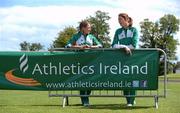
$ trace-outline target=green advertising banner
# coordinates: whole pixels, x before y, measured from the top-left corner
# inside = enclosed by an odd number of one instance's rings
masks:
[[[158,86],[159,51],[155,50],[133,50],[132,55],[126,54],[123,50],[117,49],[101,50],[97,50],[92,50],[67,51],[45,52],[0,52],[0,89],[28,90],[82,90],[86,89],[97,90],[101,89],[117,90],[124,89],[147,90],[157,90]]]

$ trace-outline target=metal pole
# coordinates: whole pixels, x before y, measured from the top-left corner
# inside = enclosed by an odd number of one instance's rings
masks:
[[[167,56],[165,52],[166,51],[164,51],[161,49],[158,50],[161,51],[164,55],[164,98],[166,98],[167,94]]]
[[[154,96],[155,102],[155,108],[158,109],[158,96]]]
[[[67,97],[63,96],[63,101],[62,105],[63,103],[63,109],[65,106],[66,102],[66,98]]]

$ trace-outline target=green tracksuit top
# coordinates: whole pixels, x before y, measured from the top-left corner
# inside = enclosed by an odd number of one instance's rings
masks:
[[[85,36],[82,32],[77,32],[79,33],[74,34],[68,42],[66,46],[64,47],[70,47],[74,45],[80,45],[78,46],[83,45],[90,45],[88,46],[96,45],[100,47],[102,47],[101,43],[96,39],[96,37],[91,34],[89,34]]]
[[[136,48],[137,44],[137,40],[138,36],[137,29],[133,27],[123,28],[124,27],[117,29],[115,33],[112,45],[113,48],[121,48],[128,47],[132,49],[132,48]]]

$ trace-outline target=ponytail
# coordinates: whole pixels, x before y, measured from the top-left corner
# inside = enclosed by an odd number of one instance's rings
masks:
[[[130,27],[132,27],[133,23],[133,20],[130,16],[129,18],[129,22],[128,20],[129,26]]]
[[[132,27],[133,23],[133,19],[132,18],[128,16],[129,15],[125,13],[121,13],[117,16],[124,18],[124,20],[128,21],[129,25],[129,27]]]

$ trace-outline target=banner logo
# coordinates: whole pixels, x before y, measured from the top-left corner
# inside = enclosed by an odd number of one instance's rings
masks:
[[[28,57],[24,54],[20,57],[19,61],[20,65],[20,69],[24,74],[26,72],[28,68],[28,63],[27,65],[28,61]]]
[[[18,71],[18,69],[12,69],[8,71],[5,73],[5,75],[6,79],[11,82],[15,84],[26,86],[39,86],[42,84],[40,83],[36,80],[33,78],[22,78],[15,75],[16,71]],[[20,71],[24,74],[28,69],[29,65],[28,67],[28,58],[24,53],[19,59],[20,66],[19,67]]]

